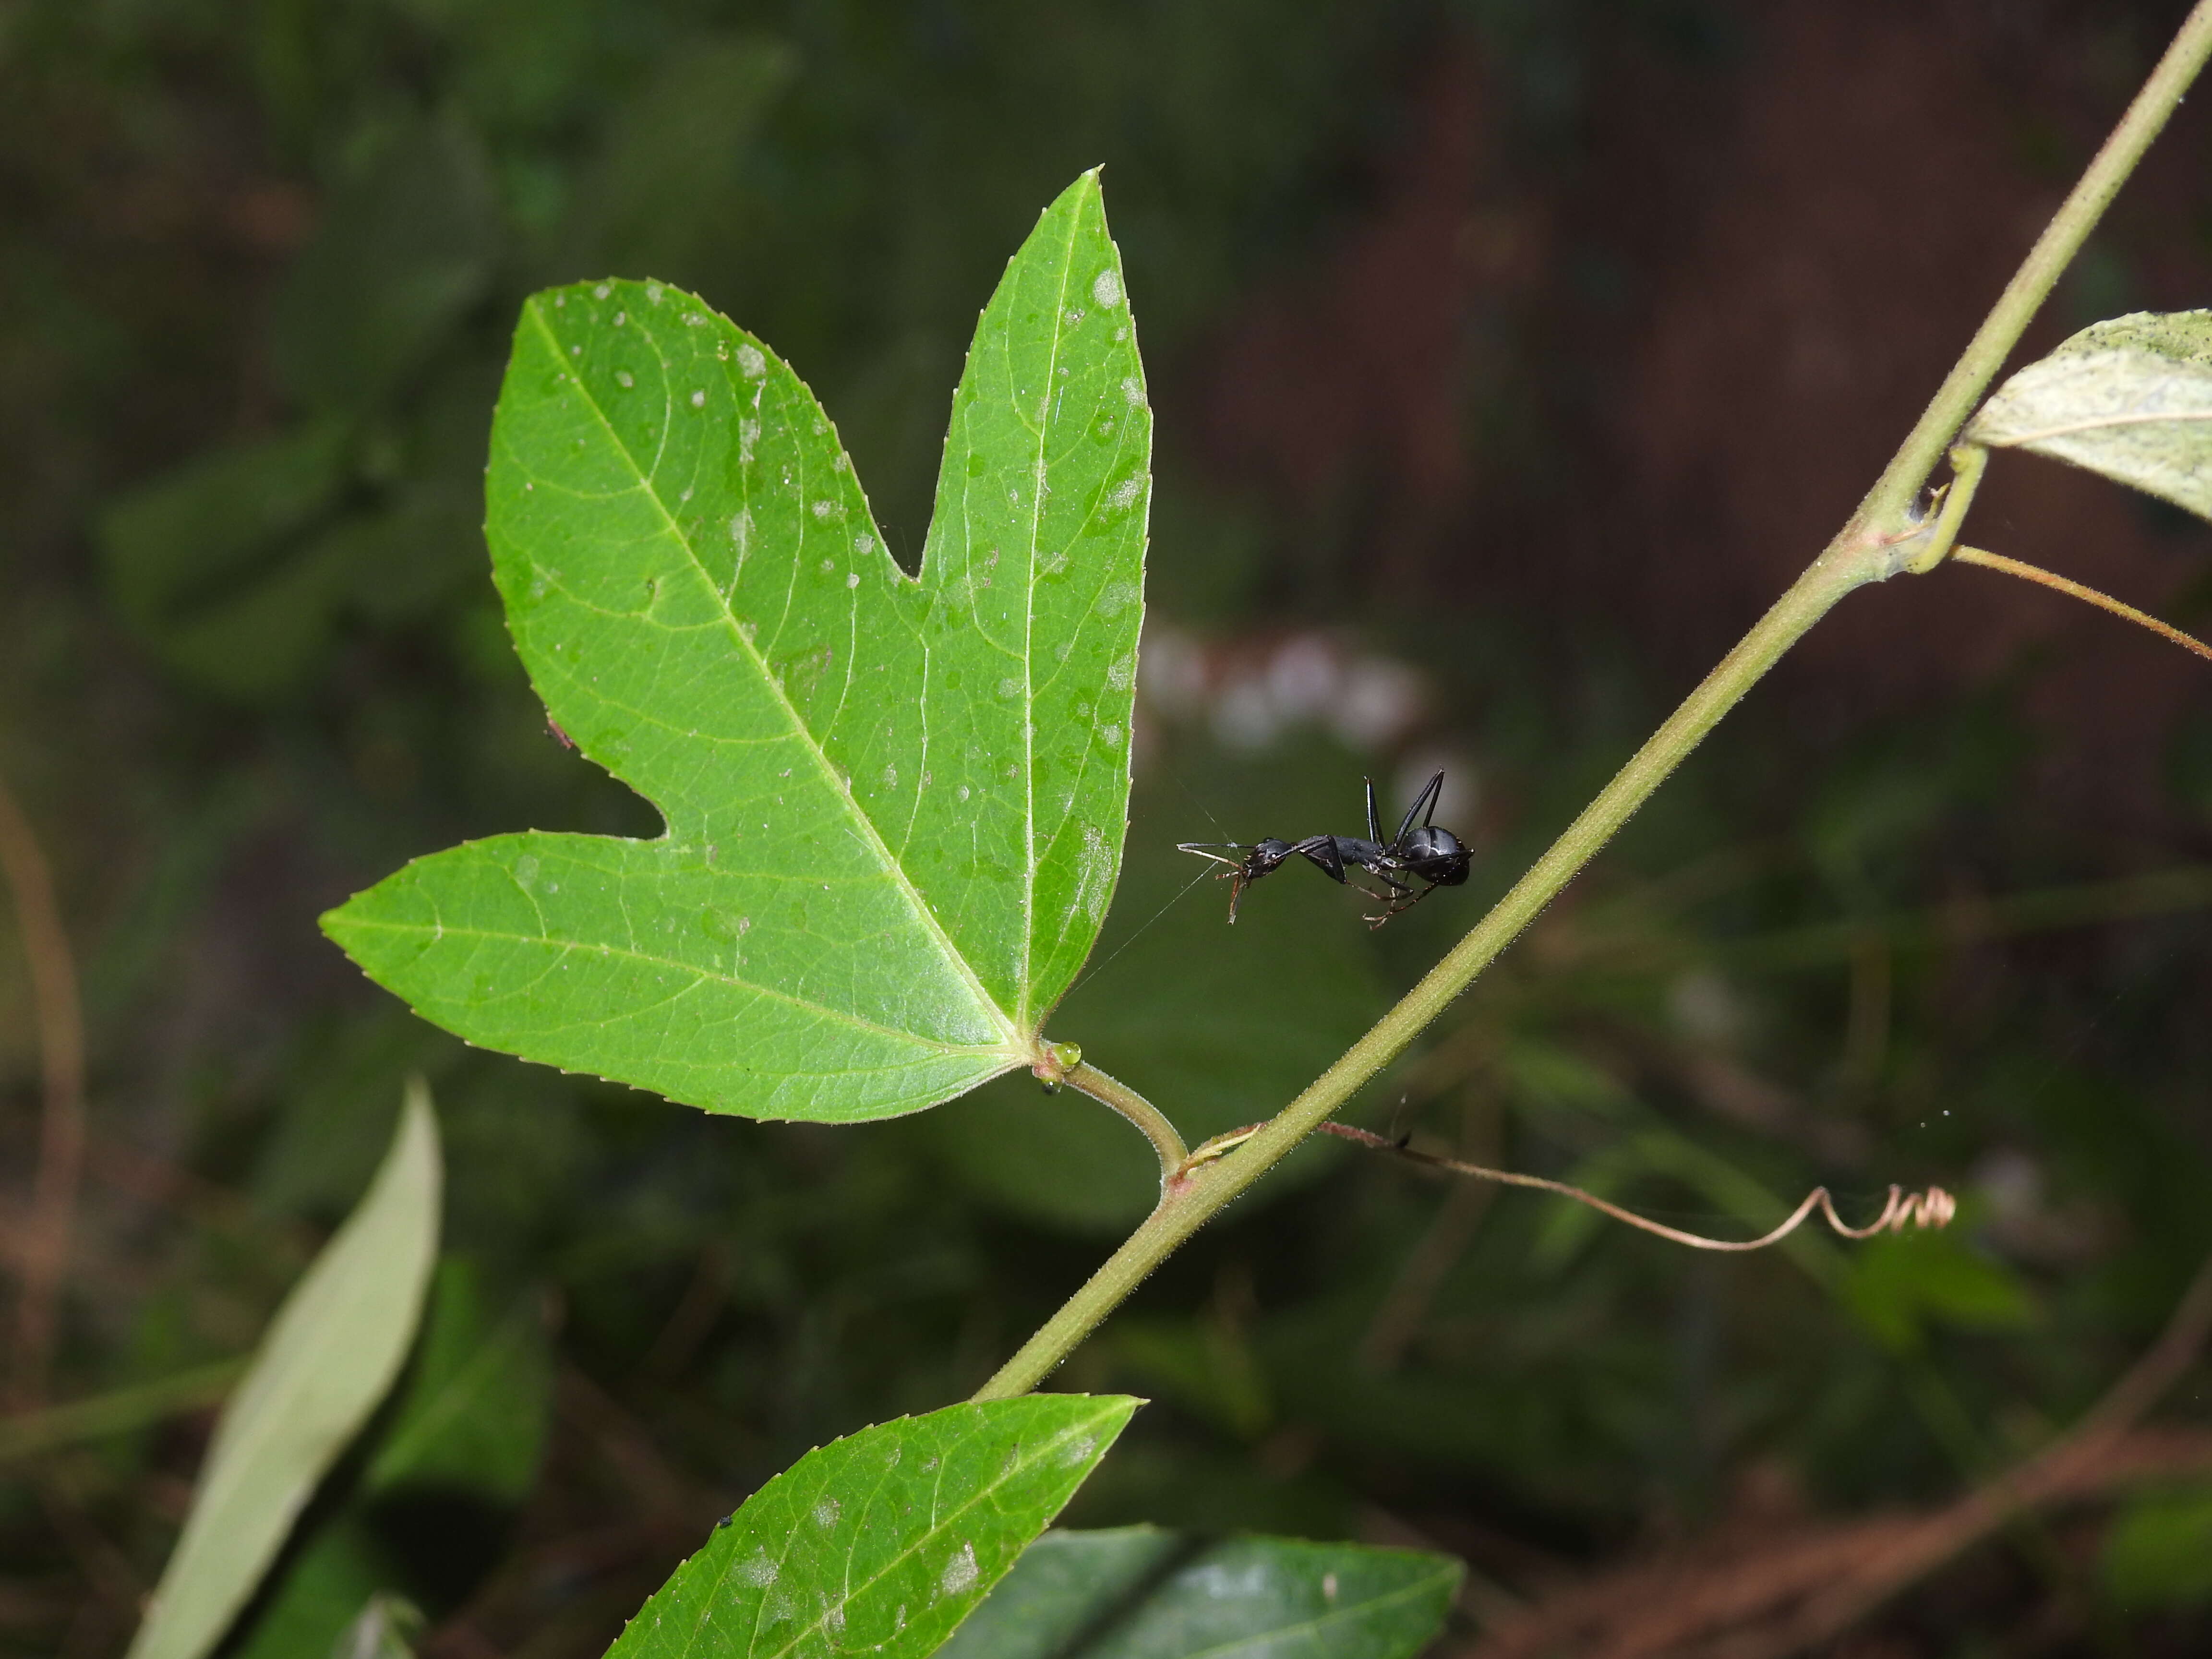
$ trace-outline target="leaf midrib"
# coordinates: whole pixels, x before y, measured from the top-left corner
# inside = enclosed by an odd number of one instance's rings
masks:
[[[2004,437],[1991,442],[1995,447],[2016,447],[2081,434],[2123,427],[2189,423],[2212,422],[2212,410],[2125,414],[2087,419]]]
[[[1019,978],[1019,1019],[1025,1027],[1030,1022],[1036,927],[1036,895],[1038,861],[1036,819],[1036,767],[1035,738],[1036,696],[1034,678],[1034,635],[1039,544],[1048,493],[1045,477],[1053,412],[1058,400],[1057,372],[1065,334],[1067,288],[1073,264],[1073,252],[1085,204],[1079,201],[1069,214],[1061,259],[1061,275],[1052,313],[1051,344],[1046,364],[1042,404],[1036,429],[1035,455],[1030,469],[1029,492],[1030,496],[1028,556],[1024,582],[1023,661],[1024,703],[1023,727],[1026,860],[1023,903],[1022,968]],[[1006,336],[1011,341],[1011,317]]]
[[[956,1522],[1020,1475],[1031,1472],[1047,1454],[1063,1449],[1078,1432],[1100,1419],[1094,1419],[1066,1426],[1060,1434],[1039,1444],[1036,1455],[1004,1468],[993,1482],[980,1488],[963,1504],[938,1519],[908,1547],[859,1584],[848,1589],[842,1601],[829,1605],[848,1606],[942,1536]],[[826,1620],[827,1607],[823,1614],[764,1659],[783,1659]],[[1101,1413],[1101,1419],[1111,1413]]]
[[[695,963],[611,944],[564,941],[502,930],[459,926],[440,921],[428,928],[415,922],[391,922],[364,917],[351,923],[356,927],[410,933],[434,931],[440,938],[456,937],[552,949],[565,953],[619,958],[692,975],[695,983],[713,982],[778,1001],[858,1030],[894,1038],[947,1054],[994,1054],[1005,1052],[1000,1045],[950,1043],[909,1030],[880,1025],[858,1015],[811,1001],[775,988],[702,968]]]
[[[814,758],[828,790],[891,875],[911,910],[975,1002],[1000,1025],[1006,1049],[1016,1048],[1022,1032],[985,988],[963,954],[952,941],[874,824],[829,761],[826,753],[731,611],[728,600],[710,577],[690,540],[582,377],[563,362],[541,300],[534,295],[526,307],[557,371],[573,386],[638,481],[637,487],[661,517],[665,529],[714,598],[726,635],[752,665],[805,750]],[[667,362],[652,332],[641,328],[641,336],[653,350],[662,374],[665,428],[673,425]],[[879,560],[889,562],[883,538],[869,514],[869,526]],[[898,571],[896,580],[910,580]]]
[[[961,1518],[1019,1475],[1030,1472],[1047,1454],[1063,1449],[1079,1431],[1092,1430],[1113,1415],[1111,1408],[1064,1427],[1060,1433],[1038,1444],[1036,1455],[1005,1468],[993,1481],[979,1488],[966,1502],[933,1522],[912,1544],[884,1564],[878,1571],[855,1586],[848,1584],[842,1595],[824,1604],[823,1610],[781,1646],[763,1655],[753,1649],[748,1659],[782,1659],[825,1624],[830,1607],[847,1607],[896,1570],[906,1565]],[[732,1569],[727,1569],[716,1578],[714,1589],[719,1589]],[[696,1639],[696,1627],[693,1637],[686,1641],[684,1651],[688,1654]],[[787,1552],[778,1558],[779,1565],[788,1559]],[[845,1559],[849,1563],[852,1552],[848,1548]]]

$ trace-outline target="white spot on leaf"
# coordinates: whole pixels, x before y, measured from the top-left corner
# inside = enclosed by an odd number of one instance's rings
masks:
[[[971,1544],[963,1544],[959,1552],[946,1565],[940,1577],[939,1589],[941,1595],[960,1595],[973,1588],[980,1576],[980,1569]]]
[[[1069,920],[1071,923],[1079,914],[1095,924],[1103,919],[1115,869],[1113,850],[1103,830],[1095,824],[1085,824],[1083,833],[1084,845],[1079,858],[1076,893]]]
[[[738,347],[737,358],[741,372],[749,379],[760,379],[766,372],[766,359],[758,349],[748,343]]]
[[[1121,298],[1121,287],[1118,275],[1110,267],[1101,271],[1094,280],[1091,288],[1093,297],[1101,307],[1110,308],[1119,304]]]

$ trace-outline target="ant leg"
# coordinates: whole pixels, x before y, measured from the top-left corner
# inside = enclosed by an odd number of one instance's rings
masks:
[[[1432,883],[1416,894],[1407,896],[1413,890],[1404,887],[1382,915],[1366,917],[1371,931],[1377,929],[1389,920],[1411,909],[1437,889],[1437,884]]]
[[[1347,873],[1346,884],[1376,902],[1388,904],[1395,902],[1396,896],[1395,892],[1381,891],[1362,882],[1351,879]]]
[[[1440,768],[1431,778],[1409,806],[1398,830],[1396,839],[1390,844],[1395,848],[1403,842],[1417,816],[1421,814],[1425,805],[1427,816],[1422,819],[1425,823],[1432,823],[1434,811],[1439,799],[1443,772]]]
[[[1376,799],[1371,778],[1364,779],[1366,815],[1370,840],[1379,845],[1383,844],[1381,834]],[[1404,833],[1402,826],[1400,834],[1401,839]]]
[[[1412,891],[1411,886],[1399,881],[1387,871],[1367,866],[1369,872],[1384,884],[1389,891],[1379,892],[1363,885],[1360,890],[1385,905],[1386,908],[1380,916],[1370,915],[1364,917],[1372,930],[1408,906],[1405,895]]]

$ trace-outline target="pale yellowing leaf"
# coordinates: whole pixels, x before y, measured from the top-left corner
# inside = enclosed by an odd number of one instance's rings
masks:
[[[215,1647],[277,1555],[301,1507],[389,1389],[410,1347],[420,1316],[439,1234],[442,1164],[428,1088],[412,1083],[393,1142],[365,1195],[279,1309],[247,1374],[226,1406],[208,1453],[187,1520],[130,1650],[130,1659],[199,1659]]]
[[[2168,313],[2138,313],[2092,325],[2014,376],[1985,404],[1965,432],[1966,441],[1995,448],[2020,448],[2067,461],[2212,519],[2212,310]]]

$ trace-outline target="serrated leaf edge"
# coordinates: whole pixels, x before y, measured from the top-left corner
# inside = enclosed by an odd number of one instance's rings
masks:
[[[1030,575],[1024,598],[1023,684],[1027,718],[1023,721],[1025,862],[1023,906],[1022,964],[1018,1023],[1030,1030],[1030,1000],[1035,982],[1038,854],[1036,840],[1036,769],[1034,716],[1036,704],[1034,641],[1039,548],[1047,493],[1042,485],[1047,460],[1048,420],[1031,424],[1017,404],[1014,414],[1034,434],[1031,471],[1038,486],[1030,491],[1027,562]],[[1065,315],[1075,243],[1085,208],[1098,197],[1096,169],[1084,175],[1091,187],[1068,213],[1060,256],[1062,270],[1054,309],[1055,320],[1044,380],[1050,401],[1066,330],[1057,319]]]
[[[982,1486],[964,1503],[931,1526],[861,1584],[848,1586],[841,1599],[825,1603],[812,1622],[802,1627],[781,1646],[758,1656],[758,1659],[782,1659],[827,1625],[830,1612],[850,1604],[856,1597],[939,1540],[958,1518],[994,1495],[1009,1482],[1084,1435],[1095,1437],[1101,1426],[1115,1419],[1116,1435],[1141,1401],[1127,1396],[1116,1396],[1102,1402],[1103,1409],[1095,1415],[1070,1425],[1040,1442],[1026,1457],[1018,1452],[988,1484]],[[746,1571],[749,1564],[734,1560],[702,1593],[709,1613],[723,1584],[732,1576]],[[788,1554],[789,1545],[775,1559],[779,1570]],[[688,1653],[696,1638],[696,1630],[680,1651]]]

